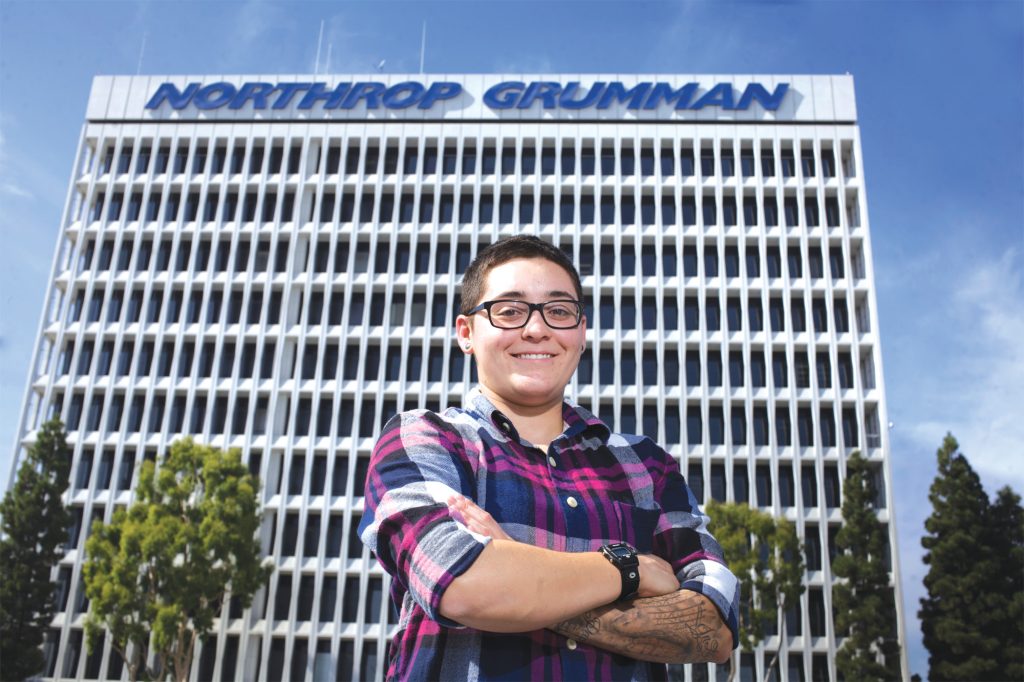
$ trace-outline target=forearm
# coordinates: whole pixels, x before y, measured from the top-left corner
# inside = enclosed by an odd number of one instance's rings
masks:
[[[521,632],[548,627],[613,601],[618,597],[621,589],[620,573],[598,552],[572,553],[556,552],[508,540],[494,539],[478,556],[471,567],[450,584],[441,599],[440,610],[444,616],[469,627],[492,632]]]
[[[680,590],[661,596],[635,599],[629,602],[607,604],[561,622],[551,629],[565,636],[619,654],[642,660],[664,663],[724,662],[728,660],[732,646],[732,636],[713,603],[702,595],[691,590]]]

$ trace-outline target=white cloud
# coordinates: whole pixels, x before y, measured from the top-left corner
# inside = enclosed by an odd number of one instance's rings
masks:
[[[966,261],[959,270],[963,275],[948,301],[936,305],[947,305],[946,331],[951,337],[944,365],[933,370],[941,376],[927,378],[923,384],[938,389],[926,400],[935,413],[905,426],[912,440],[931,450],[937,448],[946,432],[952,432],[971,464],[979,473],[989,494],[1007,483],[1020,493],[1024,488],[1024,468],[1020,464],[1024,448],[1024,280],[1022,276],[1022,252],[1017,248],[1009,248],[997,259],[979,263]]]

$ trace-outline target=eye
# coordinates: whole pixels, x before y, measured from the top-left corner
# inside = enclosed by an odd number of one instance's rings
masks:
[[[500,303],[491,307],[491,315],[502,318],[509,319],[514,319],[521,316],[525,313],[525,308],[514,303]]]
[[[546,314],[552,319],[557,320],[567,320],[575,318],[577,312],[574,306],[567,303],[553,302],[545,307]]]

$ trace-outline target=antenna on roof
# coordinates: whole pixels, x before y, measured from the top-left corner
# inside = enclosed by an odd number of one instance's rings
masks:
[[[330,66],[332,54],[333,43],[328,43],[327,55],[323,66],[325,75],[330,72]]]
[[[136,75],[140,75],[142,66],[145,47],[148,34],[148,31],[143,33],[140,49],[137,66],[137,70]]]
[[[319,75],[320,61],[320,56],[323,38],[324,26],[324,20],[321,20],[318,41],[316,56],[316,60],[314,70],[314,75]]]
[[[424,19],[422,26],[421,46],[420,59],[420,65],[419,72],[421,75],[424,74],[425,49],[426,37],[426,23]]]

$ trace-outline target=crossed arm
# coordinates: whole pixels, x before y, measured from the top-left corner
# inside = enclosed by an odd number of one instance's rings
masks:
[[[637,659],[658,662],[726,662],[731,652],[732,635],[710,599],[691,590],[682,590],[670,565],[655,555],[640,555],[640,588],[638,597],[628,602],[617,602],[622,583],[618,572],[599,552],[561,553],[514,542],[488,513],[463,496],[449,498],[449,511],[472,531],[493,538],[468,570],[452,582],[442,598],[440,610],[446,617],[474,628],[498,632],[548,628],[570,638]]]

